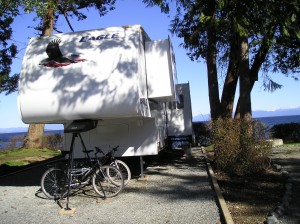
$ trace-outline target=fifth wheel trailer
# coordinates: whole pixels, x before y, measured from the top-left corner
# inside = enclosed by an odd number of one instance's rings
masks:
[[[118,156],[133,156],[154,155],[165,146],[165,140],[169,129],[165,124],[166,117],[151,110],[150,105],[159,103],[179,101],[176,90],[177,80],[175,58],[170,39],[156,40],[151,40],[147,34],[139,24],[131,26],[113,27],[69,33],[57,34],[47,37],[32,38],[26,50],[21,69],[19,84],[18,104],[20,116],[24,123],[32,124],[37,123],[62,123],[66,128],[74,121],[90,119],[98,121],[96,128],[82,133],[82,137],[88,148],[100,147],[107,150],[119,144]],[[71,142],[71,134],[66,134],[65,150],[69,150]],[[81,157],[81,144],[75,144],[75,157]]]
[[[169,147],[173,147],[174,145],[179,146],[190,146],[194,141],[194,134],[192,126],[192,109],[190,91],[190,87],[189,83],[183,83],[181,84],[177,84],[175,89],[179,100],[173,101],[162,102],[154,104],[150,104],[151,112],[154,117],[160,122],[157,123],[164,123],[166,128],[166,132]]]

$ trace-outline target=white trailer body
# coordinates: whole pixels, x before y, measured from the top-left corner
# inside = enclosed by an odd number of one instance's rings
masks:
[[[172,46],[168,40],[161,40],[159,41],[147,41],[145,44],[146,64],[147,72],[148,94],[148,98],[154,99],[161,102],[166,102],[174,100],[174,96],[177,97],[175,87],[177,83],[176,69],[175,62],[175,57],[173,51]],[[169,75],[162,75],[164,74],[171,74]]]
[[[158,126],[165,127],[169,140],[176,139],[181,141],[184,139],[190,143],[192,143],[194,136],[192,125],[192,110],[191,103],[190,90],[189,83],[182,84],[177,84],[175,88],[179,100],[174,101],[160,102],[150,102],[150,108],[152,116],[156,117]]]
[[[92,149],[96,146],[107,152],[112,148],[116,146],[119,146],[115,156],[137,156],[154,155],[158,154],[160,148],[158,146],[159,142],[163,142],[163,141],[166,136],[166,132],[164,131],[162,136],[156,124],[155,118],[120,118],[118,119],[111,119],[107,120],[99,121],[96,128],[86,132],[80,133],[83,139],[87,148]],[[84,156],[82,152],[82,146],[77,139],[75,146],[75,157],[79,158]],[[65,134],[66,141],[65,150],[69,150],[70,149],[72,134]]]
[[[139,25],[132,27],[118,27],[56,35],[42,38],[32,38],[26,51],[20,76],[19,99],[19,108],[22,119],[25,123],[63,123],[67,121],[83,119],[100,119],[141,116],[150,117],[147,105],[147,93],[146,72],[144,50],[144,42],[149,40]],[[58,60],[52,59],[47,51],[60,51],[63,56]],[[52,42],[53,50],[49,47]]]
[[[36,38],[31,39],[25,53],[20,74],[18,103],[20,116],[24,123],[61,123],[66,126],[75,120],[90,119],[99,121],[96,129],[81,133],[88,147],[98,146],[108,150],[116,145],[120,146],[119,156],[137,156],[157,154],[159,149],[164,146],[164,141],[167,137],[167,130],[150,111],[149,101],[172,101],[177,100],[175,86],[177,81],[175,66],[175,60],[170,40],[151,41],[140,25],[135,25],[61,34],[56,34],[48,37]],[[69,150],[70,142],[70,134],[66,134],[65,150]],[[74,151],[79,157],[79,150]],[[80,148],[80,144],[75,145]]]
[[[177,101],[172,101],[168,103],[167,113],[168,131],[168,136],[193,136],[192,119],[192,110],[191,103],[190,90],[189,83],[183,83],[185,84],[180,84],[176,85],[176,89],[178,98],[179,98],[179,102]]]

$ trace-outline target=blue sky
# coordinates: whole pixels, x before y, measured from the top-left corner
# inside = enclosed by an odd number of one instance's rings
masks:
[[[192,108],[193,116],[209,114],[210,109],[209,104],[207,81],[206,66],[204,62],[193,62],[187,57],[185,49],[179,46],[182,40],[172,35],[169,31],[169,25],[172,18],[166,15],[161,13],[159,8],[146,8],[144,4],[140,1],[119,0],[116,5],[116,9],[103,17],[99,17],[98,11],[91,10],[87,13],[88,19],[79,22],[73,21],[72,25],[75,31],[85,30],[126,25],[141,24],[152,40],[164,39],[170,36],[175,53],[177,67],[178,83],[190,83],[192,103]],[[300,83],[295,81],[291,77],[286,77],[280,74],[272,76],[274,80],[282,84],[283,88],[272,93],[264,91],[261,81],[256,82],[255,86],[252,92],[252,110],[265,110],[269,111],[279,109],[284,109],[300,107],[299,92]],[[21,51],[17,59],[14,60],[13,69],[13,73],[19,73],[21,66],[23,55],[30,37],[36,37],[34,29],[28,27],[37,24],[33,20],[34,15],[25,14],[16,19],[13,26],[14,34],[13,38]],[[27,125],[22,122],[18,113],[17,100],[17,92],[6,96],[0,93],[0,128],[23,127]],[[64,32],[71,32],[65,21],[61,19],[57,28]]]

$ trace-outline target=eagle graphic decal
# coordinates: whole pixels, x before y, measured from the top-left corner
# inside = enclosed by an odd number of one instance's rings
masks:
[[[59,45],[61,41],[60,39],[55,39],[50,41],[46,48],[46,52],[48,56],[49,57],[41,61],[40,65],[42,65],[48,67],[60,67],[67,66],[74,63],[83,62],[87,60],[85,59],[80,58],[80,55],[76,54],[70,54],[64,55],[61,51],[59,47]]]

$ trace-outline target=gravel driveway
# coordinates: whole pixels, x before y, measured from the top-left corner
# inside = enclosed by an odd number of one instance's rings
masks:
[[[182,223],[213,224],[220,223],[220,217],[219,210],[216,204],[213,191],[210,185],[208,176],[203,158],[176,157],[171,160],[160,160],[151,164],[145,171],[145,178],[142,180],[132,179],[121,194],[114,198],[105,200],[96,198],[92,190],[88,188],[83,191],[78,192],[75,196],[70,197],[69,207],[76,208],[76,213],[72,215],[59,215],[60,207],[52,200],[45,199],[44,195],[40,191],[39,183],[26,185],[12,183],[20,181],[25,183],[26,178],[33,177],[40,179],[40,174],[44,171],[40,171],[36,174],[31,170],[12,176],[0,179],[0,222],[6,224],[22,224],[43,223],[48,222],[53,224],[82,223],[103,223],[107,224],[120,223],[142,223],[146,224],[169,223]]]

